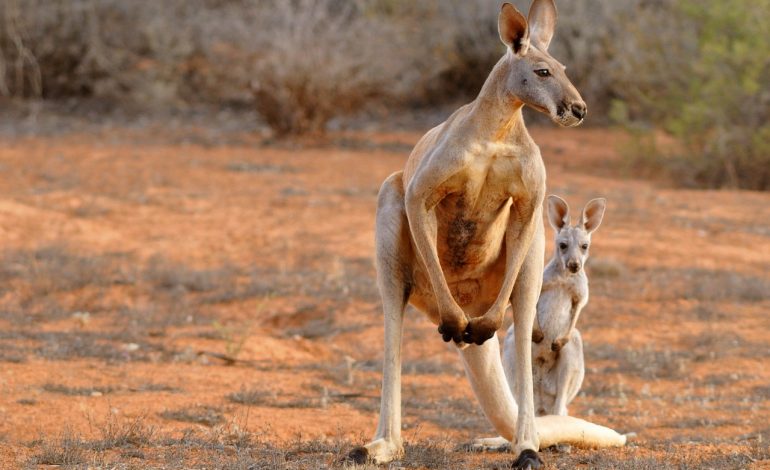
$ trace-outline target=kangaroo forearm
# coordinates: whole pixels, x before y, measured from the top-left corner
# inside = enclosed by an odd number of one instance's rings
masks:
[[[428,212],[421,203],[407,205],[407,217],[415,244],[417,253],[426,268],[430,282],[438,303],[440,307],[444,306],[449,308],[439,308],[440,312],[449,312],[453,310],[451,306],[455,306],[459,309],[454,300],[443,273],[438,256],[435,237],[431,237],[431,228],[428,219],[429,215]]]
[[[580,309],[575,309],[572,313],[570,326],[569,330],[570,334],[576,328],[576,324],[579,317],[580,311]]]
[[[567,333],[567,338],[571,337],[572,334],[576,327],[576,325],[583,307],[583,304],[578,304],[572,308],[571,313],[571,319],[569,329]]]
[[[510,299],[517,278],[520,272],[527,255],[533,239],[535,231],[534,217],[532,217],[518,230],[510,230],[506,235],[506,247],[512,247],[516,245],[517,249],[511,249],[507,248],[505,274],[504,281],[497,298],[490,311],[498,314],[502,314],[505,305]]]

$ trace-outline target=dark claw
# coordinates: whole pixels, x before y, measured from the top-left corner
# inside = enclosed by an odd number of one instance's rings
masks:
[[[534,330],[532,334],[532,341],[537,344],[539,344],[544,339],[544,335],[541,331],[537,330]]]
[[[463,333],[459,332],[455,334],[451,331],[452,329],[443,325],[438,326],[438,331],[442,336],[443,341],[448,342],[453,341],[457,343],[461,342]]]
[[[486,339],[480,336],[474,339],[471,333],[470,333],[466,331],[463,335],[463,341],[466,343],[470,344],[483,345],[483,344],[486,340]]]
[[[470,322],[463,333],[463,342],[470,344],[483,345],[484,342],[489,339],[494,335],[495,331],[488,332],[484,333],[474,332],[473,328]]]
[[[357,465],[361,465],[366,464],[369,460],[369,453],[367,448],[360,446],[351,450],[343,461],[343,463],[353,463]]]
[[[442,336],[442,338],[444,342],[448,342],[452,340],[452,336],[443,325],[439,325],[438,330],[438,331]]]
[[[516,469],[525,470],[529,469],[533,470],[540,469],[544,463],[536,451],[529,449],[524,449],[520,454],[517,459],[513,464],[512,468]]]
[[[554,341],[552,344],[551,349],[553,352],[557,352],[561,350],[564,345],[564,344],[558,341]]]

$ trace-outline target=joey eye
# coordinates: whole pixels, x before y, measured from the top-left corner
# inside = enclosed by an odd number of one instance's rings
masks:
[[[534,71],[536,75],[537,75],[541,77],[548,77],[552,75],[548,69],[538,69]]]
[[[580,247],[584,250],[587,250],[588,248],[588,244],[584,244]]]
[[[562,250],[566,250],[568,247],[567,243],[562,242],[560,243],[559,244],[559,248]]]

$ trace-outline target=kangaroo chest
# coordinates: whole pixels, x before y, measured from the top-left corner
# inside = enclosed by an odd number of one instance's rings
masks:
[[[505,232],[509,222],[511,204],[515,203],[513,198],[520,181],[521,166],[518,160],[511,158],[494,158],[487,164],[472,165],[460,181],[453,182],[459,189],[450,193],[438,203],[435,209],[437,221],[437,247],[442,266],[448,278],[477,272],[490,267],[503,254]]]
[[[577,297],[573,290],[565,288],[549,289],[545,285],[537,304],[537,321],[546,341],[552,341],[558,338],[568,330],[571,319],[571,312],[573,303],[577,303]]]

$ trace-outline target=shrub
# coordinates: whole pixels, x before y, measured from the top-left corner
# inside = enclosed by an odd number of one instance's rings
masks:
[[[252,87],[257,108],[272,128],[280,134],[315,132],[323,131],[330,118],[359,110],[368,100],[379,99],[398,93],[399,87],[408,83],[408,45],[402,42],[396,26],[375,15],[368,15],[364,4],[334,0],[299,0],[295,2],[275,1],[258,20],[260,53],[255,57]]]
[[[59,98],[91,96],[137,100],[146,106],[156,100],[167,101],[177,97],[185,82],[184,63],[194,54],[196,44],[190,22],[197,10],[194,2],[173,1],[128,3],[117,0],[88,1],[84,0],[57,1],[39,0],[3,0],[0,4],[0,20],[5,27],[0,30],[0,95],[26,97]]]
[[[699,2],[689,0],[680,2],[665,1],[653,8],[641,11],[628,37],[635,45],[636,54],[629,56],[620,73],[624,78],[624,104],[618,107],[621,121],[645,119],[661,126],[675,138],[677,143],[667,149],[655,148],[655,157],[635,155],[632,164],[660,167],[679,184],[688,186],[735,187],[763,190],[770,189],[770,43],[766,28],[770,21],[770,0],[762,0],[750,4],[737,0],[710,0]]]

